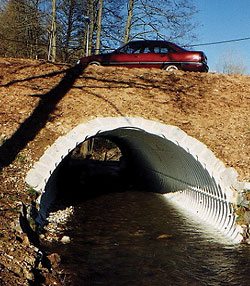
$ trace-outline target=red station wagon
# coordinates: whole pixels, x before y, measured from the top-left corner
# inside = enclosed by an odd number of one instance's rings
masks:
[[[110,53],[90,56],[81,58],[78,62],[79,65],[83,67],[90,65],[117,66],[132,68],[159,68],[168,71],[178,70],[191,71],[208,72],[207,57],[202,51],[189,51],[177,45],[167,41],[140,40],[138,41],[132,41],[117,49]]]

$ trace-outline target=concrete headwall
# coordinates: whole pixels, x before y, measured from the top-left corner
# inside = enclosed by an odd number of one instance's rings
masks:
[[[216,227],[235,238],[239,237],[240,230],[236,228],[232,204],[237,204],[240,195],[240,191],[245,188],[245,183],[237,181],[237,173],[234,169],[225,167],[204,144],[189,136],[178,127],[166,125],[141,118],[121,117],[108,117],[106,118],[97,118],[87,123],[79,125],[66,135],[57,139],[55,143],[45,151],[45,153],[29,172],[26,178],[26,182],[32,187],[41,193],[40,202],[41,214],[45,217],[48,206],[55,199],[54,185],[53,181],[56,176],[58,166],[65,157],[77,146],[89,138],[99,136],[107,138],[121,146],[121,151],[132,158],[134,167],[139,170],[138,175],[147,180],[159,193],[175,193],[182,197],[181,201],[190,199],[192,202],[192,209],[197,208],[196,212],[200,214],[202,218],[210,222],[216,221]]]

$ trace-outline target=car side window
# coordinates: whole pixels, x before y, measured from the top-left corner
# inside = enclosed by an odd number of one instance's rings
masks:
[[[153,46],[148,46],[150,47],[145,47],[144,52],[145,53],[155,53],[155,50]]]
[[[154,48],[154,52],[157,53],[168,53],[169,51],[169,49],[165,46],[155,46]]]
[[[159,47],[155,47],[154,50],[155,53],[160,53],[161,51]]]
[[[128,45],[127,45],[123,47],[119,50],[119,52],[117,53],[122,54],[128,54],[133,53],[134,50]]]
[[[166,47],[161,47],[160,52],[161,53],[168,53],[169,51],[170,50]]]
[[[139,47],[134,47],[134,49],[133,53],[137,54],[140,53],[141,53],[141,48]]]
[[[140,53],[141,51],[140,47],[133,45],[127,45],[125,46],[120,49],[119,49],[118,53],[121,54],[129,54]]]

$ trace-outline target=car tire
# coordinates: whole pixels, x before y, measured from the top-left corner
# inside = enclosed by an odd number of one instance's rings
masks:
[[[101,64],[102,63],[95,61],[90,62],[88,65],[91,66],[100,66]]]
[[[168,65],[164,67],[164,70],[169,71],[167,72],[179,70],[178,66],[174,65]]]

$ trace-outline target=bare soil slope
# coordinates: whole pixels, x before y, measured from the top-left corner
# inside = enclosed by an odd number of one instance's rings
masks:
[[[0,285],[26,285],[28,274],[23,269],[34,262],[25,262],[26,256],[31,257],[29,253],[33,251],[28,244],[23,246],[25,239],[18,234],[13,228],[13,221],[18,217],[17,212],[20,208],[20,202],[29,203],[33,198],[32,192],[27,191],[27,187],[24,182],[24,175],[49,145],[59,136],[65,134],[79,124],[100,116],[139,116],[171,125],[178,126],[189,135],[194,137],[205,144],[224,162],[226,166],[235,168],[239,174],[239,179],[249,181],[250,143],[250,77],[241,75],[225,75],[213,73],[193,73],[181,72],[167,73],[161,70],[149,69],[133,69],[94,67],[89,67],[79,76],[74,76],[67,65],[50,63],[42,61],[15,59],[0,59],[0,138],[1,142],[0,157],[3,167],[0,177],[0,213],[1,219],[0,252],[1,256],[0,269]],[[47,280],[59,279],[57,275],[47,273]],[[11,260],[19,255],[20,260]]]

